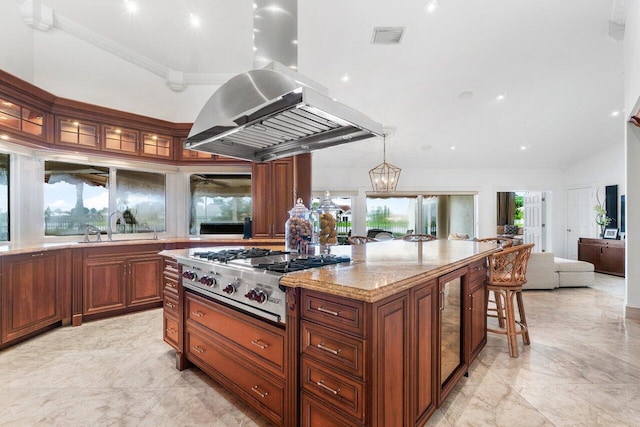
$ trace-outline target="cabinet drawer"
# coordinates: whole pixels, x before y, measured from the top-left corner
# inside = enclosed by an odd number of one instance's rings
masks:
[[[308,358],[303,356],[301,366],[301,384],[302,388],[322,401],[334,406],[364,423],[364,403],[365,401],[363,384],[336,373],[331,373],[320,364]]]
[[[366,350],[366,341],[354,338],[330,329],[308,322],[303,321],[301,328],[301,353],[311,356],[347,373],[362,378],[364,371],[364,353]]]
[[[361,425],[342,416],[333,409],[326,406],[319,402],[318,399],[302,391],[301,396],[301,418],[300,425],[304,427],[344,426],[347,427],[357,427]]]
[[[470,282],[480,278],[485,278],[487,274],[486,260],[482,260],[469,265],[469,280]]]
[[[232,310],[191,294],[187,294],[187,316],[190,321],[195,322],[207,328],[230,345],[235,345],[238,351],[248,352],[268,367],[274,368],[280,373],[284,373],[284,331],[266,323],[254,319]]]
[[[250,369],[235,357],[223,351],[216,345],[202,336],[187,329],[186,350],[189,360],[197,364],[198,361],[205,364],[208,371],[213,371],[214,378],[219,380],[241,396],[256,409],[275,422],[281,425],[284,408],[284,386]]]
[[[179,276],[179,267],[177,262],[178,261],[173,259],[167,258],[165,256],[163,266],[163,270],[165,275],[169,275],[176,278],[176,280]]]
[[[171,292],[164,291],[164,312],[167,314],[177,318],[178,314],[178,297]]]
[[[177,350],[178,348],[178,323],[176,318],[170,315],[165,312],[163,316],[163,340]]]
[[[173,278],[164,274],[163,273],[164,288],[165,292],[168,291],[173,292],[177,297],[178,285],[178,280],[177,278]]]
[[[364,337],[364,316],[365,304],[359,301],[333,297],[329,295],[315,293],[311,291],[303,290],[301,302],[301,317],[313,320],[324,325],[333,326],[342,331],[350,332]]]

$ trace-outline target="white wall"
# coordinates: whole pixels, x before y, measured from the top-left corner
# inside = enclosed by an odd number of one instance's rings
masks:
[[[626,280],[627,286],[626,299],[627,317],[640,319],[640,264],[634,261],[640,251],[640,189],[640,129],[631,125],[626,125],[626,158],[627,174],[626,178],[627,200],[627,245]],[[624,68],[625,78],[625,113],[627,117],[636,112],[638,107],[637,102],[640,96],[640,2],[629,2],[627,11],[624,46],[625,64]]]

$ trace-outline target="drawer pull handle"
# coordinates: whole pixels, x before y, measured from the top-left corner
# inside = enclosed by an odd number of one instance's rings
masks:
[[[260,392],[258,389],[259,386],[257,385],[254,386],[250,389],[257,394],[262,398],[266,398],[269,394],[269,393],[265,391],[264,393]]]
[[[317,344],[317,348],[331,353],[335,355],[337,355],[341,352],[341,348],[339,348],[336,350],[333,349],[326,346],[324,342]]]
[[[44,253],[40,252],[41,253],[32,254],[31,257],[39,257],[44,255]]]
[[[194,351],[198,353],[204,353],[205,349],[202,348],[197,345],[194,345],[193,348]]]
[[[170,302],[166,302],[165,304],[168,308],[175,309],[176,307],[176,305]]]
[[[205,314],[199,311],[193,311],[192,314],[197,317],[204,317]]]
[[[335,316],[339,316],[340,314],[339,310],[338,312],[327,309],[322,306],[321,306],[317,308],[317,312],[318,311]]]
[[[321,381],[316,382],[316,385],[324,390],[325,390],[335,395],[336,395],[342,390],[339,388],[336,390],[333,389],[324,384],[324,380],[319,380]]]
[[[170,282],[167,282],[166,281],[165,286],[173,288],[177,287],[172,283]]]
[[[176,330],[171,328],[167,328],[166,331],[167,333],[172,335],[177,333],[177,331]]]
[[[259,339],[258,339],[251,341],[251,345],[252,344],[262,349],[266,349],[270,346]]]

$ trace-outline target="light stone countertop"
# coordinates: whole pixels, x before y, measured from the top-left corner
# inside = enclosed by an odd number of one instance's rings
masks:
[[[253,239],[231,238],[204,238],[200,237],[182,238],[160,238],[156,239],[148,238],[135,238],[119,237],[111,241],[104,240],[100,242],[94,242],[95,236],[91,236],[92,241],[88,243],[82,242],[83,236],[77,236],[79,241],[36,242],[34,243],[10,243],[0,244],[0,257],[4,256],[63,249],[88,248],[95,248],[115,246],[140,245],[171,244],[188,244],[191,246],[201,243],[203,247],[218,246],[222,245],[229,246],[253,246],[281,244],[284,248],[284,239]]]
[[[279,282],[284,286],[310,289],[367,302],[375,302],[412,287],[419,283],[433,279],[482,259],[499,250],[496,244],[457,240],[437,240],[425,242],[409,242],[400,240],[374,242],[361,245],[344,245],[331,247],[331,254],[349,256],[352,262],[305,270],[285,274]],[[164,251],[160,254],[167,256],[188,254],[187,249]]]

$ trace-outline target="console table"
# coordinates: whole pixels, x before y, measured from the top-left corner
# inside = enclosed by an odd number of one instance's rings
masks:
[[[592,263],[596,272],[610,274],[625,277],[625,241],[618,240],[583,238],[579,238],[578,245],[578,259],[584,261]]]

